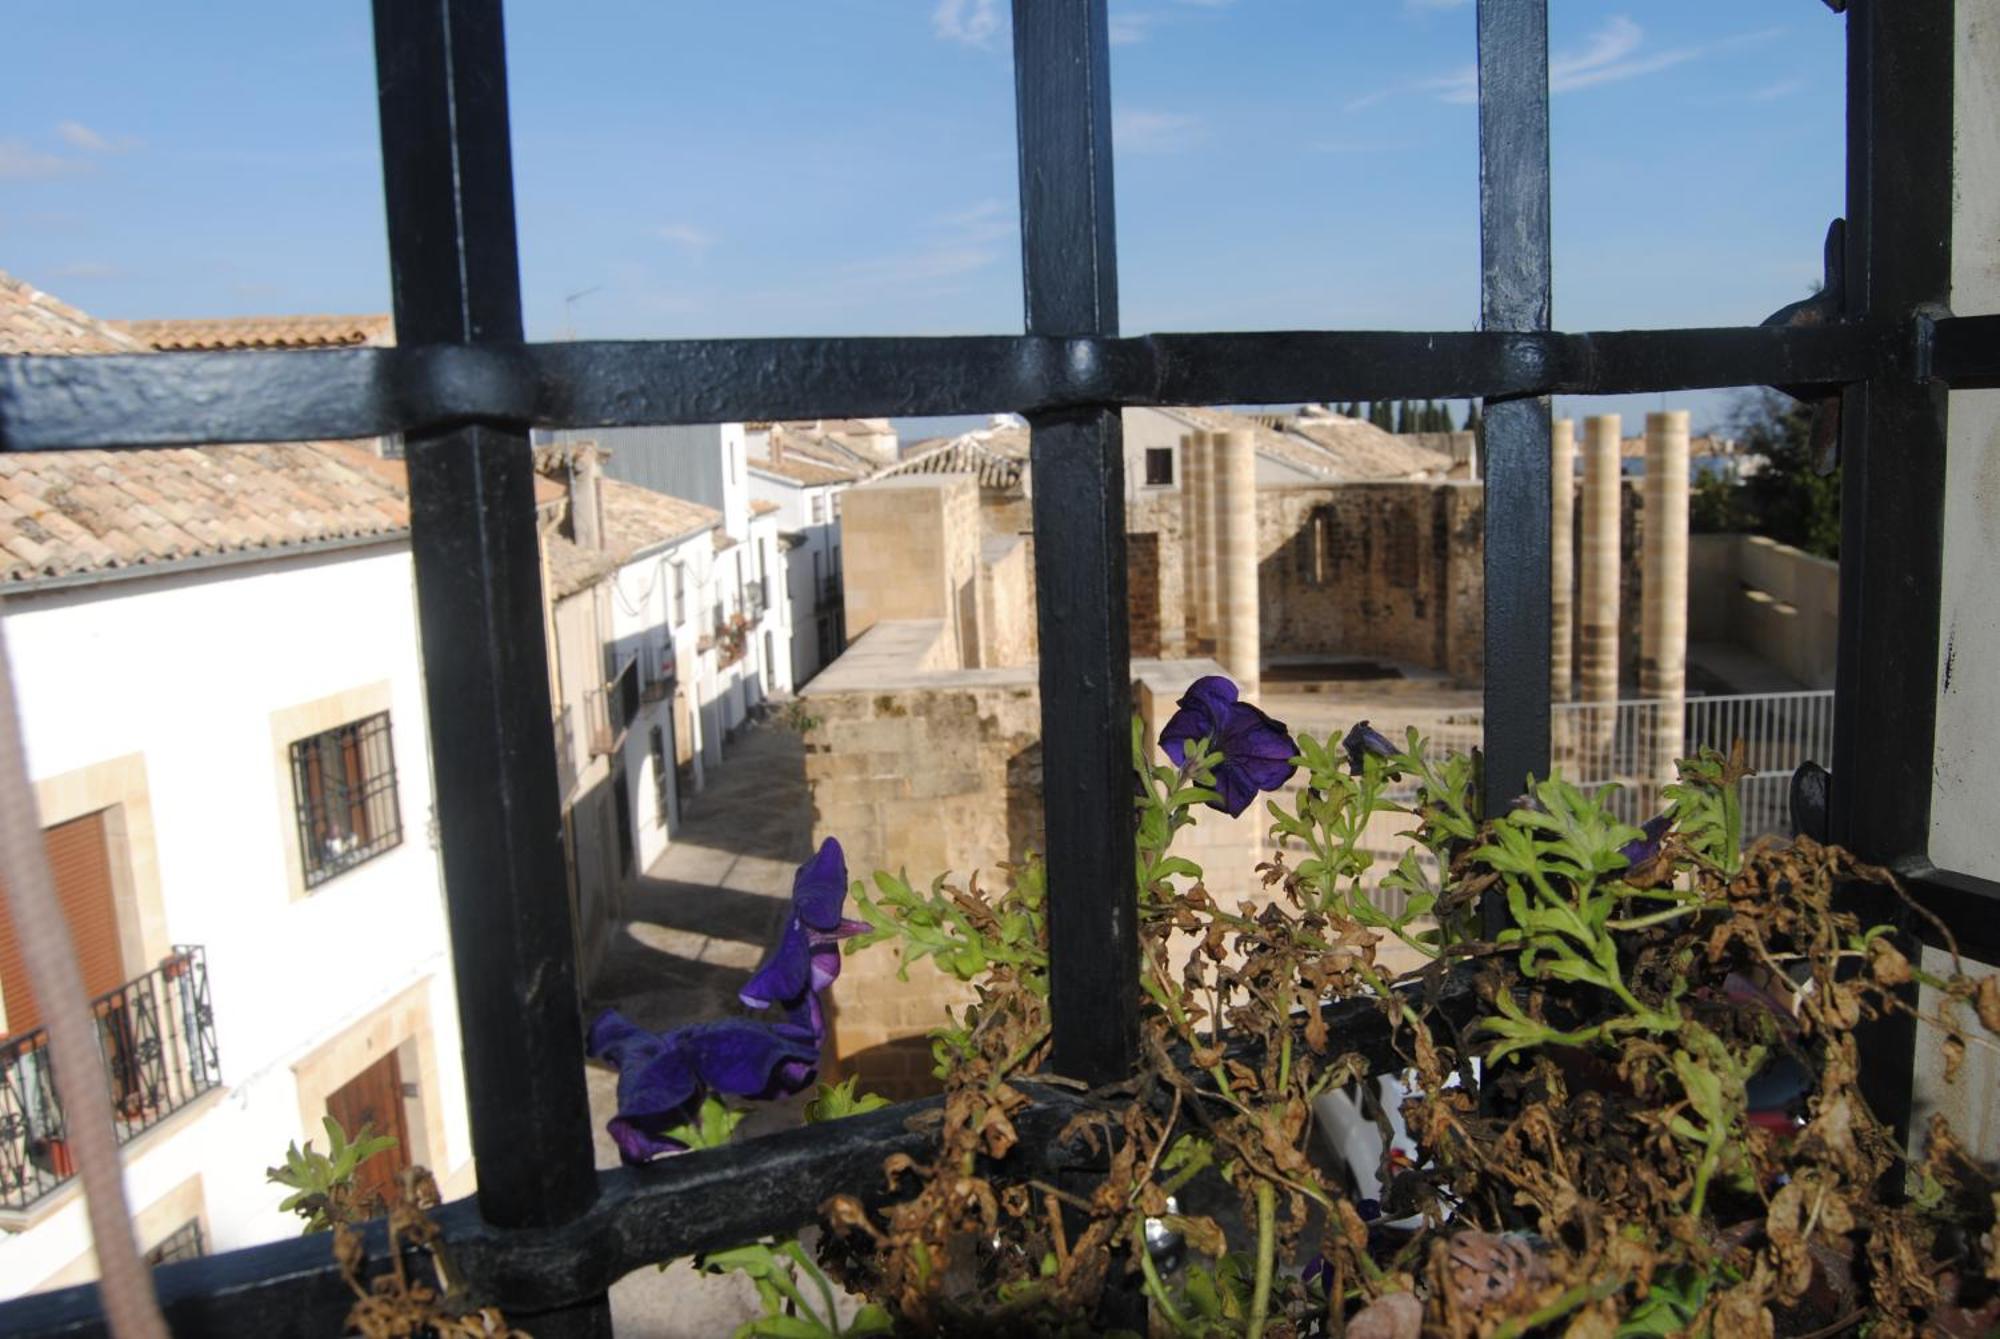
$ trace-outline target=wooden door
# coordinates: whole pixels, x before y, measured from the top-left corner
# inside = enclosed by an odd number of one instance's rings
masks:
[[[105,821],[105,810],[44,829],[45,848],[57,892],[79,960],[87,998],[93,999],[116,989],[127,980],[119,933]],[[12,1036],[40,1027],[43,1019],[28,980],[26,960],[9,915],[5,897],[0,895],[0,991],[4,991],[5,1025],[0,1031]]]
[[[392,1136],[397,1142],[394,1148],[380,1152],[360,1165],[356,1173],[357,1204],[370,1215],[379,1215],[395,1197],[397,1173],[411,1164],[399,1065],[393,1050],[327,1097],[327,1111],[351,1138],[358,1137],[365,1123],[372,1134]]]

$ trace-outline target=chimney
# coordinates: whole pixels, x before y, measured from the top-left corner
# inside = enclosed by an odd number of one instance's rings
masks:
[[[766,437],[766,454],[769,461],[774,465],[782,462],[784,458],[783,437],[778,425],[773,424]]]
[[[579,442],[571,446],[568,474],[569,505],[572,539],[583,549],[601,549],[605,546],[601,491],[598,485],[601,477],[600,453],[594,442]]]

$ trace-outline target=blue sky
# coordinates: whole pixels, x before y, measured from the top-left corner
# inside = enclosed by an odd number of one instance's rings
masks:
[[[528,328],[532,338],[1018,331],[1021,319],[1008,6],[995,0],[514,0],[508,10],[519,227]],[[1472,328],[1478,306],[1473,11],[1469,0],[1116,0],[1111,13],[1123,330]],[[389,303],[368,8],[361,0],[215,0],[194,6],[102,0],[84,5],[10,7],[9,77],[0,87],[0,268],[110,318],[385,309]],[[1842,21],[1815,0],[1678,0],[1673,5],[1554,0],[1552,14],[1556,323],[1567,330],[1751,323],[1808,291],[1826,222],[1842,210]],[[1674,396],[1704,424],[1727,410],[1725,396]],[[1562,408],[1658,408],[1657,396]]]

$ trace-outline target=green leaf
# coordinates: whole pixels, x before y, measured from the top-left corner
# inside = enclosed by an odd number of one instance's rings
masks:
[[[890,1100],[878,1093],[857,1094],[859,1075],[852,1075],[838,1085],[819,1083],[814,1097],[805,1107],[805,1118],[811,1122],[831,1120],[867,1113],[890,1105]]]

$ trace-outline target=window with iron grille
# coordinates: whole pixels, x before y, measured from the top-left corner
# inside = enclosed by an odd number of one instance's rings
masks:
[[[206,1254],[204,1235],[199,1219],[189,1219],[143,1254],[147,1265],[153,1267],[198,1258]]]
[[[402,836],[389,712],[383,712],[292,743],[290,752],[302,866],[306,887],[313,887],[402,843]]]

